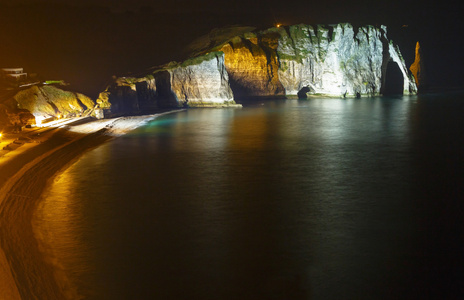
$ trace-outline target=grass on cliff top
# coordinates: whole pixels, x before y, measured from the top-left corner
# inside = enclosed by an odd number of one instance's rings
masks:
[[[115,82],[116,82],[117,86],[130,86],[130,87],[134,85],[141,80],[140,78],[132,77],[118,77]]]
[[[215,51],[206,54],[184,60],[183,62],[178,62],[174,61],[170,62],[159,69],[155,70],[152,74],[155,74],[164,71],[175,69],[180,67],[184,68],[189,66],[198,65],[206,61],[208,61],[214,59],[219,56],[220,56],[224,55],[222,51]],[[152,75],[148,75],[144,77],[146,78],[149,76],[154,76]]]
[[[172,61],[154,70],[150,73],[139,77],[120,77],[115,80],[117,86],[128,86],[132,87],[139,82],[153,80],[156,74],[161,72],[166,71],[172,70],[178,68],[185,68],[191,66],[198,65],[206,61],[212,60],[219,56],[223,55],[223,51],[214,51],[208,53],[187,59],[181,62]],[[102,99],[105,97],[100,94],[99,98],[102,102],[106,102],[106,99]],[[108,92],[107,90],[104,92]]]
[[[214,59],[219,56],[223,55],[223,52],[214,51],[206,54],[188,59],[180,63],[180,67],[186,67],[194,65],[198,65],[206,61],[208,61]]]
[[[211,32],[195,40],[189,45],[187,46],[187,50],[191,56],[197,56],[221,47],[231,39],[236,36],[240,36],[253,31],[257,28],[246,26],[231,26],[229,27],[217,28],[212,30]]]

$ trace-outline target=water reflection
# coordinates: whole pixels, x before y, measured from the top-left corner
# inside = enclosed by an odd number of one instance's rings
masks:
[[[423,118],[414,112],[420,103],[396,98],[375,98],[371,99],[312,99],[305,101],[275,101],[238,110],[190,110],[160,118],[126,136],[88,153],[58,178],[45,197],[38,226],[49,242],[56,234],[64,237],[47,245],[56,253],[66,249],[66,254],[58,257],[82,294],[89,299],[109,298],[198,299],[366,299],[393,298],[406,295],[417,296],[417,290],[404,293],[408,286],[418,286],[416,280],[422,260],[413,258],[420,244],[421,221],[415,182],[417,171],[417,140],[424,134],[416,123]]]
[[[85,178],[76,174],[82,171],[79,162],[56,177],[53,182],[51,189],[46,191],[38,207],[33,219],[35,234],[39,241],[40,249],[44,254],[47,261],[55,267],[55,275],[69,299],[83,299],[92,289],[90,282],[94,280],[95,259],[93,245],[89,244],[86,230],[88,218],[87,212],[89,204],[78,200],[90,193],[99,192],[90,186],[96,183],[97,176],[87,168]],[[94,150],[94,155],[87,159],[90,166],[104,167],[105,159],[105,147]],[[106,193],[103,188],[100,193]]]

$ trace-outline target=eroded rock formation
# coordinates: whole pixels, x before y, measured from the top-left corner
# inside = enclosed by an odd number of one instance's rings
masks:
[[[426,84],[426,75],[424,66],[423,61],[421,55],[421,50],[419,42],[416,43],[415,54],[415,59],[414,63],[410,66],[410,70],[412,73],[414,77],[416,84],[419,89],[421,89],[425,88]]]
[[[53,86],[33,86],[19,91],[11,98],[0,104],[0,127],[7,130],[12,128],[35,124],[37,122],[41,122],[48,119],[52,119],[62,117],[73,117],[85,115],[89,115],[94,112],[95,102],[88,97],[82,94],[63,90]]]
[[[401,91],[405,94],[416,93],[416,87],[409,74],[398,48],[386,38],[386,27],[376,28],[372,26],[361,27],[356,30],[349,24],[338,24],[325,26],[296,25],[287,27],[272,28],[261,32],[245,34],[240,37],[235,37],[219,49],[225,53],[225,63],[231,79],[231,84],[235,97],[286,95],[296,95],[305,88],[310,93],[333,96],[380,95],[384,89],[388,62],[394,62],[404,77]]]
[[[358,93],[362,95],[375,95],[380,93],[382,72],[382,66],[384,59],[382,37],[384,31],[370,26],[359,28],[356,33],[350,24],[337,24],[339,25],[326,27],[322,26],[315,27],[304,25],[291,26],[286,30],[281,30],[281,38],[279,50],[281,66],[279,76],[284,84],[287,94],[293,95],[305,87],[309,87],[313,93],[334,96],[354,96]]]
[[[146,112],[157,108],[178,107],[213,107],[234,105],[233,94],[229,84],[229,79],[224,62],[224,52],[214,52],[187,60],[182,63],[171,63],[162,68],[156,70],[152,73],[143,77],[125,77],[117,78],[105,91],[101,93],[97,102],[103,107],[109,107],[109,114],[116,114]]]
[[[63,117],[68,117],[79,116],[94,108],[95,104],[90,98],[82,94],[63,90],[53,86],[43,85],[45,86],[33,86],[27,89],[19,91],[14,97],[14,99],[18,104],[18,108],[30,111],[34,116],[43,118],[52,117],[59,115]]]
[[[35,118],[30,112],[24,109],[17,109],[17,103],[11,100],[8,100],[1,104],[0,105],[0,132],[8,131],[12,131],[27,125],[32,125],[36,123]]]
[[[279,35],[271,31],[260,34],[247,33],[242,36],[232,38],[229,42],[219,49],[224,53],[225,59],[224,63],[230,79],[230,83],[236,98],[263,96],[281,96],[285,95],[285,89],[279,78],[279,60],[277,52],[278,42]]]
[[[196,50],[194,57],[180,63],[170,63],[142,77],[125,77],[116,79],[99,98],[99,103],[106,102],[112,113],[143,111],[147,108],[156,108],[174,106],[214,106],[231,104],[234,99],[244,99],[252,97],[281,97],[292,95],[301,97],[311,94],[348,97],[369,96],[391,93],[413,94],[417,92],[417,87],[405,64],[398,47],[388,40],[386,27],[365,26],[356,29],[350,24],[325,25],[296,25],[269,29],[262,31],[246,31],[235,28],[237,35],[228,37],[226,31],[204,37],[200,40],[205,46],[195,44]],[[397,73],[397,81],[389,79],[390,69]],[[394,89],[388,85],[397,85]]]

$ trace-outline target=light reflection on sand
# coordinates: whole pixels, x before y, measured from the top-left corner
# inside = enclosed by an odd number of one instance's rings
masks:
[[[2,158],[1,171],[5,174],[13,174],[6,177],[4,182],[0,182],[0,212],[2,216],[0,227],[2,234],[0,254],[0,282],[1,298],[10,300],[34,297],[47,291],[54,295],[59,295],[72,299],[79,298],[76,291],[71,288],[66,280],[53,280],[54,277],[63,277],[59,261],[54,253],[44,258],[39,258],[36,254],[49,251],[43,240],[55,240],[64,245],[73,245],[79,237],[67,234],[61,235],[57,241],[56,236],[37,235],[31,227],[34,209],[41,205],[38,196],[45,186],[44,181],[51,178],[59,171],[88,149],[96,146],[108,140],[110,136],[119,136],[140,126],[162,114],[170,113],[174,111],[154,115],[118,118],[109,120],[100,120],[80,125],[65,125],[60,128],[45,128],[37,131],[48,133],[40,136],[39,143],[27,145],[10,152]],[[52,222],[72,222],[73,215],[65,200],[65,193],[72,185],[72,180],[64,180],[62,189],[63,199],[62,204],[53,208],[53,214],[63,215],[61,219],[56,219]],[[91,135],[104,128],[104,135]],[[43,270],[47,264],[55,265],[49,270]],[[37,238],[43,242],[36,243]],[[52,277],[47,276],[54,272]],[[32,184],[30,178],[34,179]]]

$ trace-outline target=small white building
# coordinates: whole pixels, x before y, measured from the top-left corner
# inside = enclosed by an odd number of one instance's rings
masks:
[[[23,72],[23,68],[3,68],[1,69],[1,73],[0,75],[2,79],[7,79],[12,78],[18,81],[21,80],[23,80],[27,78],[27,73],[25,73]]]

